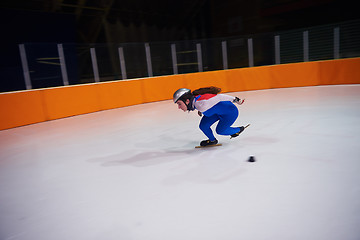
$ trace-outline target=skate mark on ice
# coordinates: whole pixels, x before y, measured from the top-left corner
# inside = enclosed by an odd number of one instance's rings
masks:
[[[108,167],[126,165],[130,165],[136,167],[145,167],[163,164],[166,163],[183,160],[189,157],[194,157],[194,155],[199,155],[202,153],[197,153],[192,150],[194,149],[187,149],[185,150],[172,150],[146,151],[140,152],[131,156],[127,156],[121,153],[115,155],[104,157],[88,160],[90,162],[100,162],[101,166]]]

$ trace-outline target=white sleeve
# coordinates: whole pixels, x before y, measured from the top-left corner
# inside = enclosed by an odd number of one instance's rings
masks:
[[[218,103],[222,101],[232,101],[236,98],[234,97],[229,95],[223,94],[217,94],[217,95],[208,99],[201,100],[195,101],[194,105],[196,109],[200,111],[200,112],[204,112],[211,108]]]
[[[218,94],[219,98],[220,96],[220,101],[231,101],[231,102],[236,98],[234,97],[229,95],[223,94]]]

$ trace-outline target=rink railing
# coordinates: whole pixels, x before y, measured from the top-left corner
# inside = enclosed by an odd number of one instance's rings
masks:
[[[347,59],[309,62],[234,69],[156,77],[133,80],[124,80],[68,86],[4,93],[0,94],[0,130],[72,116],[104,110],[150,102],[172,99],[173,92],[179,88],[185,87],[192,89],[213,85],[222,88],[223,92],[231,92],[278,88],[309,86],[336,84],[360,84],[360,58],[349,58]]]
[[[200,72],[223,70],[248,67],[265,66],[281,64],[315,61],[360,57],[360,20],[338,23],[288,31],[275,32],[220,38],[166,42],[132,43],[83,44],[63,43],[25,43],[19,45],[19,58],[21,62],[17,69],[13,68],[11,73],[0,82],[0,92],[63,86],[119,80],[123,80]]]

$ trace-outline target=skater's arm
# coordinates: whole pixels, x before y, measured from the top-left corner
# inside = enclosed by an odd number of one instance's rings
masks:
[[[241,98],[231,96],[226,94],[219,94],[217,95],[221,97],[221,101],[230,101],[234,103],[236,103],[240,105],[244,102],[244,99],[239,99]]]

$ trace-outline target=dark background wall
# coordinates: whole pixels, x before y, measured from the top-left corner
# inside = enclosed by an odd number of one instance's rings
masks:
[[[22,71],[19,54],[18,44],[27,42],[44,43],[48,42],[57,43],[107,43],[173,41],[234,36],[293,29],[350,20],[360,18],[355,1],[341,0],[180,0],[176,1],[170,0],[2,0],[0,4],[0,25],[1,29],[0,64],[0,91],[7,91],[24,89]]]
[[[87,0],[2,0],[0,4],[1,12],[1,26],[7,30],[6,38],[13,42],[22,40],[29,41],[71,41],[92,43],[113,41],[124,42],[168,41],[217,37],[283,30],[305,27],[360,18],[357,10],[356,1],[344,0],[226,0],[180,0],[176,1],[168,0]]]

